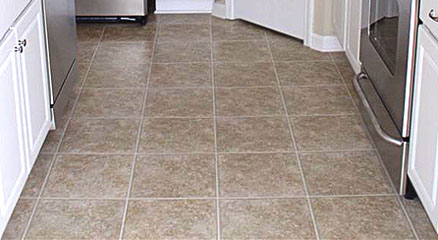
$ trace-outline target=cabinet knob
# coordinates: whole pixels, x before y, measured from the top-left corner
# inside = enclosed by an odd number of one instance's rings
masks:
[[[429,16],[433,21],[438,22],[438,16],[437,12],[433,9],[431,9],[429,13]]]
[[[17,46],[19,47],[15,47],[15,52],[23,53],[23,46]]]
[[[23,40],[19,40],[19,44],[23,46],[24,47],[28,46],[27,45],[27,40],[25,39]]]

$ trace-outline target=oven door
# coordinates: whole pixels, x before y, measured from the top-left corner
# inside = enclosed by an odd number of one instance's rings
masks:
[[[363,67],[373,85],[376,90],[400,134],[404,137],[408,136],[407,126],[404,126],[408,119],[406,119],[405,98],[407,79],[408,53],[410,22],[410,11],[411,7],[410,0],[363,0],[363,10],[364,17],[362,21],[360,59]]]

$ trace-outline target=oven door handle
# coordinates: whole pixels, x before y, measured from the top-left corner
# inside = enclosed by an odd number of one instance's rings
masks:
[[[363,78],[367,78],[366,74],[362,73],[360,73],[354,77],[353,82],[355,88],[364,106],[366,111],[369,115],[373,126],[381,138],[387,142],[398,146],[402,146],[404,142],[391,136],[384,131],[381,127],[374,112],[371,107],[359,83],[359,79]]]

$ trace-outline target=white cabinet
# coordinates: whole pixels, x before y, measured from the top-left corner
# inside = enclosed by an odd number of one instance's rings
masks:
[[[41,0],[34,0],[26,9],[14,26],[10,27],[6,36],[0,42],[0,234],[2,233],[20,195],[21,191],[40,150],[44,140],[48,133],[51,123],[50,101],[44,29],[41,4]]]
[[[438,59],[438,42],[428,31],[424,26],[420,26],[417,51],[416,73],[414,92],[414,99],[412,120],[410,153],[408,170],[408,174],[415,188],[422,203],[434,226],[437,230],[438,222],[438,138]]]
[[[20,81],[20,69],[18,55],[14,49],[17,43],[17,37],[15,31],[10,31],[0,46],[0,141],[0,230],[3,230],[19,196],[27,176],[26,152],[24,135],[22,91]]]
[[[23,52],[19,54],[21,64],[24,102],[25,108],[24,112],[26,116],[26,142],[28,145],[29,161],[28,166],[31,168],[38,155],[38,154],[51,125],[50,98],[47,73],[46,54],[44,31],[44,26],[41,5],[41,1],[34,1],[27,11],[14,27],[16,31],[23,48]]]

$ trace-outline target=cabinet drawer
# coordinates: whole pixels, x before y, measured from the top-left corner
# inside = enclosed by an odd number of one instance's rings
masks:
[[[0,40],[2,37],[7,31],[7,30],[13,23],[23,11],[28,4],[29,4],[30,0],[0,0]]]

